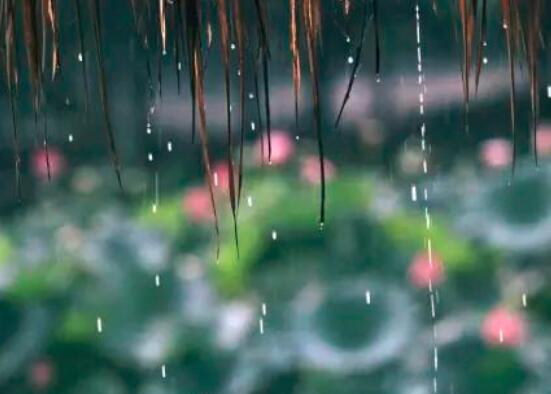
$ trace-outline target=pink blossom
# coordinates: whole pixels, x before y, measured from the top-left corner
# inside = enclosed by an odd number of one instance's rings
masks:
[[[427,288],[431,286],[440,284],[444,279],[444,269],[441,258],[434,253],[431,253],[431,258],[427,252],[419,252],[414,257],[409,267],[409,280],[416,288]]]
[[[485,342],[492,346],[513,347],[518,346],[524,341],[526,328],[524,319],[520,314],[508,310],[503,307],[497,307],[488,313],[485,317],[482,325],[481,332],[482,337]]]
[[[509,165],[512,160],[513,151],[511,144],[508,140],[500,138],[494,138],[484,142],[481,146],[479,156],[483,164],[490,168],[502,168]]]
[[[227,161],[222,161],[214,164],[211,169],[213,177],[213,184],[215,191],[220,191],[223,193],[229,193],[230,177],[229,167]],[[234,175],[234,181],[238,178]]]
[[[538,154],[543,156],[547,156],[551,154],[551,125],[543,125],[537,130],[536,149]]]
[[[50,361],[44,360],[35,362],[30,368],[29,375],[30,384],[37,390],[43,390],[47,388],[53,382],[54,378],[54,369]]]
[[[182,208],[185,214],[194,222],[207,222],[212,221],[214,217],[210,195],[208,187],[204,186],[196,187],[188,189],[183,198],[182,204]]]
[[[31,158],[31,170],[36,177],[43,181],[48,181],[48,161],[49,163],[49,172],[52,180],[58,178],[66,170],[66,160],[62,153],[56,147],[49,146],[47,152],[45,148],[41,148],[33,152]]]
[[[302,178],[307,182],[311,184],[319,184],[321,181],[321,175],[319,159],[317,156],[308,156],[303,162],[300,170],[300,174]],[[328,159],[324,159],[324,163],[325,179],[330,180],[336,176],[336,168],[334,164]]]
[[[280,131],[272,131],[270,136],[271,154],[271,165],[281,165],[287,162],[292,156],[295,150],[295,146],[293,140],[286,132]],[[265,135],[257,141],[254,147],[255,155],[255,159],[257,163],[268,163],[268,137]]]

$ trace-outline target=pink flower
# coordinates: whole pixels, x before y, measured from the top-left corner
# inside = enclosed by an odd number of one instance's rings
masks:
[[[32,386],[34,388],[37,390],[43,390],[47,388],[51,384],[54,379],[54,369],[50,361],[45,360],[41,360],[34,363],[30,368],[29,375],[29,379]]]
[[[490,168],[502,168],[509,165],[512,160],[512,148],[511,144],[508,140],[500,138],[494,138],[484,142],[481,146],[479,156],[483,164]]]
[[[288,133],[281,131],[272,131],[270,141],[271,147],[271,165],[281,165],[287,162],[293,154],[295,150],[295,145]],[[257,163],[268,163],[268,137],[265,135],[257,141],[254,147],[255,153],[255,158]]]
[[[541,125],[537,132],[536,149],[538,154],[544,156],[551,155],[551,125]]]
[[[224,193],[229,193],[230,177],[229,167],[226,161],[220,161],[222,162],[215,163],[212,167],[211,172],[212,170],[213,182],[214,190],[220,191]],[[234,176],[234,183],[236,180],[238,176]]]
[[[321,181],[321,175],[319,159],[317,156],[308,156],[303,162],[300,170],[300,174],[303,179],[307,182],[311,184],[319,184]],[[332,179],[336,174],[336,168],[334,164],[328,159],[324,159],[324,163],[325,179],[328,180]]]
[[[525,322],[523,318],[520,314],[508,310],[503,307],[497,307],[488,313],[484,319],[481,330],[481,334],[484,341],[488,344],[492,346],[513,347],[518,346],[525,340]]]
[[[58,178],[66,170],[66,161],[62,153],[56,147],[49,146],[47,153],[45,148],[40,148],[32,153],[31,162],[31,170],[36,177],[43,181],[48,181],[48,161],[49,163],[49,172],[52,180]]]
[[[416,254],[409,267],[409,280],[416,288],[428,288],[428,287],[440,284],[444,279],[444,269],[441,258],[433,252],[430,259],[428,252],[421,252]]]
[[[184,212],[192,221],[201,223],[202,222],[207,222],[212,221],[214,217],[210,195],[208,187],[196,187],[188,189],[183,198],[182,204],[182,208]]]

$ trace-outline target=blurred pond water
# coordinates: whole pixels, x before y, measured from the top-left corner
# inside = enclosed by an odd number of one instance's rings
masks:
[[[221,236],[217,240],[212,210],[202,168],[200,144],[191,141],[191,102],[186,71],[182,72],[182,90],[179,95],[172,52],[151,63],[155,75],[162,68],[162,98],[155,78],[150,96],[145,59],[158,51],[156,43],[147,54],[136,37],[129,1],[102,2],[106,75],[114,127],[123,169],[124,194],[118,188],[105,143],[96,71],[89,70],[90,104],[86,117],[74,8],[59,1],[62,61],[57,83],[48,87],[49,172],[39,126],[35,125],[26,73],[22,74],[18,115],[21,132],[23,201],[16,199],[12,142],[8,125],[0,144],[0,170],[4,180],[0,195],[0,393],[105,394],[240,393],[495,393],[548,393],[551,386],[551,285],[551,199],[551,83],[549,50],[544,50],[540,64],[540,122],[537,142],[538,166],[529,148],[529,83],[526,68],[517,68],[519,155],[513,176],[509,105],[509,67],[497,1],[490,1],[486,58],[477,95],[470,100],[469,133],[465,133],[458,18],[455,7],[444,1],[422,2],[419,10],[423,43],[424,114],[420,117],[415,4],[397,0],[380,2],[381,74],[378,82],[375,75],[373,24],[369,24],[361,65],[339,129],[333,126],[348,83],[361,27],[361,1],[353,1],[350,17],[342,15],[341,2],[323,1],[323,49],[320,57],[322,128],[326,143],[327,219],[322,232],[318,225],[320,176],[308,76],[304,80],[298,127],[295,120],[288,36],[288,3],[266,1],[271,40],[270,81],[272,120],[272,165],[267,165],[252,85],[248,80],[243,193],[237,220],[241,247],[237,256],[228,193],[223,76],[216,25],[206,73],[205,98]],[[11,123],[8,94],[0,94],[0,114],[6,126]],[[86,60],[93,66],[91,25],[85,19]],[[232,69],[232,105],[238,105],[237,71]],[[550,38],[551,24],[543,22],[542,38]],[[426,123],[426,137],[420,134],[421,121]],[[543,15],[548,16],[549,2],[544,2]]]

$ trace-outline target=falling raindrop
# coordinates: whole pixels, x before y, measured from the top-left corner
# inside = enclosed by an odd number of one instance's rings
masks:
[[[169,141],[167,143],[167,150],[168,152],[172,152],[172,143],[173,142]]]
[[[366,300],[366,304],[369,305],[371,304],[371,295],[370,291],[366,291],[365,296]]]
[[[271,232],[273,233],[271,234],[272,238],[274,241],[277,240],[278,235],[276,231],[275,230]]]
[[[153,160],[153,155],[152,153],[148,153],[148,161],[152,162]]]
[[[247,205],[250,207],[254,206],[253,205],[253,201],[252,196],[248,196],[247,199]]]
[[[251,122],[251,130],[254,131],[255,131],[256,127],[255,122]]]
[[[488,64],[488,58],[486,57],[483,58],[483,63],[486,64]]]
[[[352,64],[354,63],[354,59],[353,56],[349,56],[347,59],[348,64]]]
[[[262,303],[262,315],[265,316],[266,316],[267,312],[267,308],[265,303]]]
[[[160,287],[160,276],[161,275],[157,274],[155,276],[155,283],[156,287]]]
[[[264,323],[262,318],[260,318],[259,321],[259,328],[260,334],[264,334]]]
[[[253,98],[254,100],[254,93],[250,92],[248,95],[248,98],[252,100]]]
[[[71,134],[68,135],[68,140],[69,142],[73,142],[73,135]]]
[[[152,213],[156,214],[157,212],[157,204],[152,204]]]
[[[522,304],[525,309],[527,306],[527,297],[526,293],[523,293],[522,296]]]
[[[164,380],[166,377],[166,366],[164,363],[161,368],[161,375]]]
[[[103,329],[103,325],[102,320],[99,316],[97,319],[97,331],[98,333],[102,333]]]
[[[78,60],[79,62],[83,62],[83,55],[82,53],[78,53]]]
[[[551,98],[551,85],[547,86],[547,97],[550,98]]]

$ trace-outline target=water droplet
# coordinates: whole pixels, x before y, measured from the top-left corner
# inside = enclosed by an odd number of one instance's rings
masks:
[[[177,68],[180,72],[182,68],[181,63],[182,62],[178,62],[177,64]]]
[[[248,95],[248,98],[252,100],[253,98],[254,100],[254,95],[251,91]]]
[[[413,185],[411,185],[411,201],[415,202],[416,200],[417,202],[417,186]]]
[[[161,368],[161,374],[163,379],[167,378],[166,377],[166,366],[164,363]]]
[[[319,230],[322,231],[324,230],[324,222],[320,222],[319,225]]]
[[[73,142],[74,138],[73,140],[73,135],[71,134],[68,135],[68,140],[69,142]]]
[[[230,46],[231,50],[235,50],[236,49],[236,45],[233,43],[232,42]]]
[[[267,308],[265,303],[262,303],[262,315],[265,316],[266,316],[267,312]]]
[[[153,161],[153,155],[152,153],[148,153],[148,161],[151,162]]]
[[[351,40],[349,36],[346,37],[346,42],[349,43],[351,42]]]
[[[262,318],[260,319],[259,320],[259,328],[260,334],[264,334],[264,323]]]
[[[168,152],[172,152],[172,143],[173,142],[169,141],[167,143],[167,150]]]
[[[483,64],[488,64],[488,58],[487,57],[483,57]]]
[[[97,331],[98,333],[102,333],[103,329],[103,325],[101,317],[98,317],[97,320]]]
[[[255,123],[256,122],[251,122],[251,130],[254,131],[255,131],[256,126]]]
[[[157,204],[152,204],[152,213],[155,213],[153,214],[157,213]]]
[[[547,97],[550,98],[551,98],[551,85],[548,85],[547,88]]]
[[[522,303],[523,307],[525,307],[526,309],[527,303],[527,297],[526,293],[523,293],[522,296]]]
[[[155,275],[155,283],[156,287],[160,287],[160,277],[157,273],[157,275]]]
[[[251,206],[252,208],[253,202],[252,196],[248,196],[247,199],[247,204],[250,208]]]
[[[365,298],[366,296],[366,304],[370,305],[371,303],[371,295],[370,291],[366,291]]]
[[[78,53],[78,60],[79,62],[83,62],[83,55],[82,53]]]
[[[354,62],[354,58],[351,56],[349,56],[347,60],[347,61],[349,64],[353,64]]]
[[[271,234],[272,238],[274,241],[277,240],[278,235],[276,231],[275,230],[271,232],[273,233]]]

